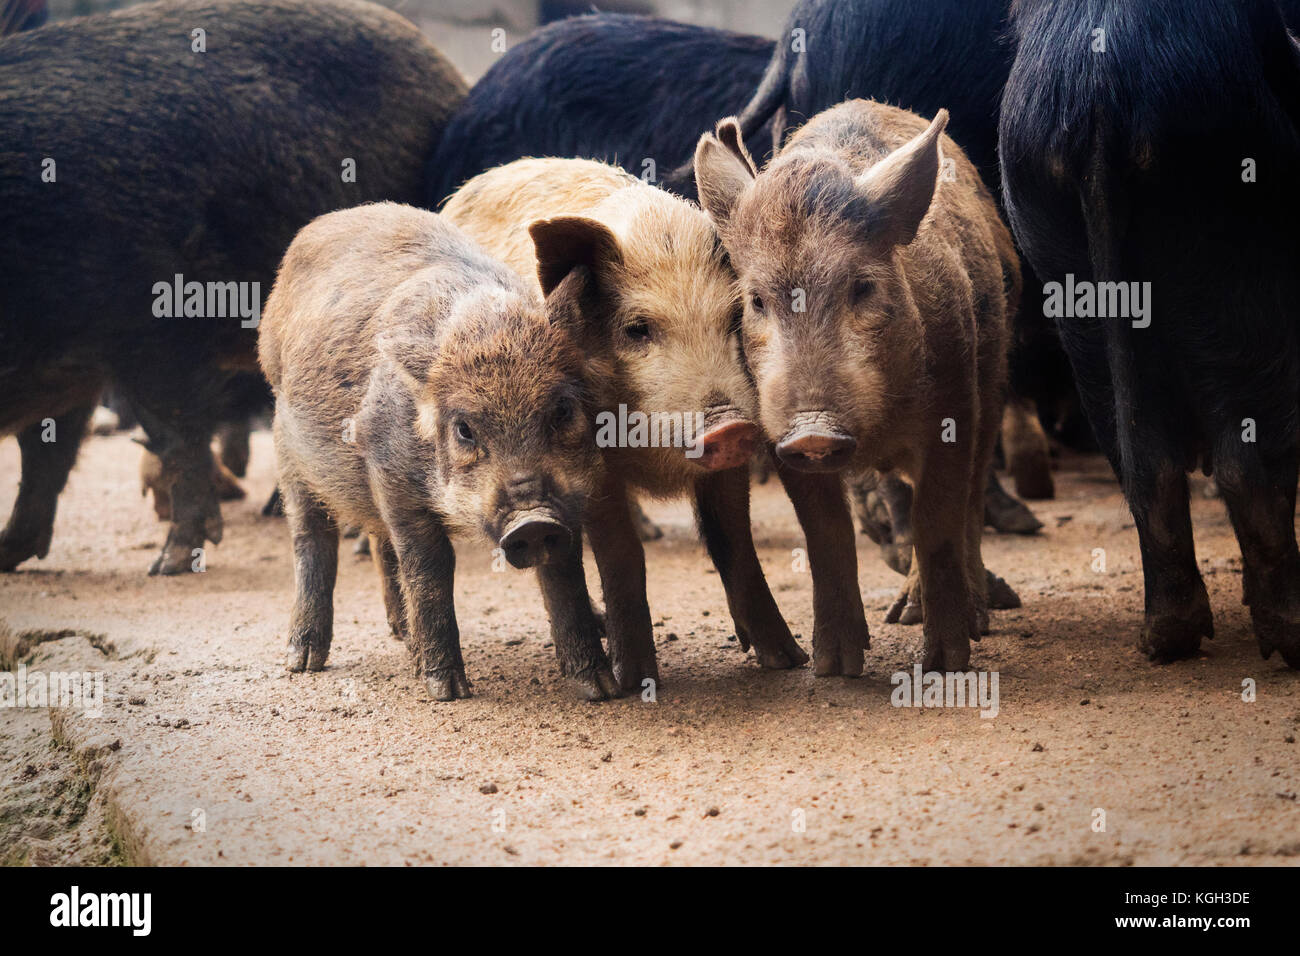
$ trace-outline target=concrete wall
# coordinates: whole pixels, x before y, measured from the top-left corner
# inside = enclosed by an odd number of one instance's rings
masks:
[[[476,79],[497,59],[502,39],[507,48],[539,25],[545,12],[569,8],[587,11],[594,7],[606,11],[653,12],[669,18],[775,37],[795,0],[606,0],[590,3],[537,0],[378,0],[414,22],[445,53],[470,80]],[[132,5],[133,0],[50,0],[51,20]]]

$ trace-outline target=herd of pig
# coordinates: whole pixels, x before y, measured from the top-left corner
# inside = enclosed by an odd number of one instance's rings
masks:
[[[0,544],[0,572],[48,553],[57,502],[96,404],[109,388],[145,428],[158,507],[171,526],[153,573],[179,574],[222,532],[213,434],[247,421],[250,402],[273,401],[279,492],[291,534],[296,588],[289,624],[289,669],[320,670],[328,659],[341,528],[366,534],[389,621],[437,700],[470,696],[453,602],[454,534],[483,541],[513,567],[536,568],[562,673],[584,699],[615,697],[658,682],[638,497],[691,499],[742,647],[771,669],[807,663],[764,579],[749,523],[751,464],[765,460],[785,486],[806,539],[813,586],[812,659],[816,675],[859,675],[868,645],[848,487],[865,503],[863,522],[905,582],[886,620],[921,624],[924,668],[963,671],[994,610],[1020,600],[981,560],[981,530],[1028,515],[991,477],[999,449],[1022,496],[1051,496],[1044,421],[1065,437],[1064,409],[1076,401],[1119,478],[1139,535],[1147,606],[1137,646],[1162,663],[1194,654],[1214,623],[1193,550],[1186,471],[1213,473],[1243,552],[1243,589],[1261,651],[1300,668],[1300,557],[1293,528],[1300,440],[1300,47],[1285,26],[1292,2],[1236,0],[800,0],[777,42],[647,17],[594,14],[557,22],[514,45],[472,89],[410,23],[360,0],[173,0],[42,26],[39,0],[7,0],[0,39],[0,433],[19,436],[23,480]],[[159,313],[156,289],[176,281],[254,289],[255,316]],[[1052,322],[1044,305],[1051,287],[1117,289],[1133,282],[1149,289],[1143,316],[1084,309]],[[601,439],[612,410],[701,423],[683,442]],[[583,570],[584,538],[599,571],[604,611],[595,611]]]

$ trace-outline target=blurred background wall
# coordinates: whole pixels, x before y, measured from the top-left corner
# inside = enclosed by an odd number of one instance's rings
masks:
[[[502,29],[508,47],[541,24],[568,16],[594,11],[657,14],[663,17],[775,37],[795,0],[602,0],[598,4],[588,0],[376,0],[410,18],[471,81],[481,75],[500,54],[493,49],[493,30]],[[49,0],[52,21],[93,12],[131,6],[136,0]]]

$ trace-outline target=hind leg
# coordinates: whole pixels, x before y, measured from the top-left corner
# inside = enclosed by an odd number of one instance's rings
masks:
[[[406,610],[401,588],[401,582],[396,553],[390,539],[372,533],[368,538],[370,545],[369,552],[380,579],[387,619],[393,636],[403,641],[407,640]]]
[[[1289,450],[1281,461],[1266,464],[1235,435],[1222,444],[1216,458],[1216,474],[1243,556],[1243,603],[1250,607],[1252,621],[1262,656],[1267,659],[1277,649],[1290,667],[1300,668],[1300,552],[1297,548],[1294,526],[1297,481],[1300,471],[1295,449]]]
[[[318,671],[324,668],[332,642],[333,594],[337,571],[338,529],[333,519],[307,490],[292,480],[281,484],[293,546],[295,597],[291,614],[287,666],[290,671]]]
[[[18,564],[31,557],[42,559],[47,555],[50,546],[58,499],[73,466],[88,422],[95,408],[93,401],[55,416],[49,426],[38,422],[23,430],[18,436],[22,465],[20,488],[7,524],[0,534],[0,572],[12,571]]]
[[[1049,499],[1054,497],[1054,485],[1051,473],[1049,444],[1032,401],[1012,394],[1008,399],[1003,410],[1001,428],[1002,443],[1006,458],[1007,470],[1013,478],[1017,496],[1030,499]]]
[[[1136,469],[1125,490],[1139,535],[1145,587],[1145,618],[1137,647],[1152,661],[1164,663],[1194,655],[1199,649],[1201,637],[1213,638],[1213,621],[1206,589],[1196,564],[1189,507],[1187,477],[1180,464],[1168,457],[1158,458],[1153,450],[1147,467]]]
[[[150,567],[149,574],[173,575],[201,569],[205,542],[220,543],[223,527],[214,475],[214,460],[210,445],[214,426],[213,411],[222,388],[224,373],[188,356],[165,354],[152,360],[140,356],[139,367],[124,371],[120,378],[149,438],[148,448],[161,458],[161,470],[171,502],[171,524],[162,551]],[[167,369],[165,374],[151,371],[157,368]]]

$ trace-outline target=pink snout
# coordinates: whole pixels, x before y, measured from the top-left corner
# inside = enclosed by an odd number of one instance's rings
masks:
[[[722,470],[746,465],[758,447],[759,431],[753,423],[742,420],[732,420],[715,426],[698,437],[694,448],[688,450],[688,455],[702,467],[710,471]]]

